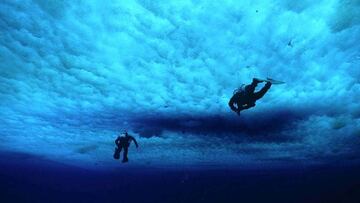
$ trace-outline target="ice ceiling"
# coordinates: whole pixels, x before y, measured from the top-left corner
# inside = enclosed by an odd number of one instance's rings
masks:
[[[130,163],[180,165],[264,165],[298,163],[325,163],[342,160],[358,161],[360,151],[360,2],[355,0],[287,1],[207,1],[193,0],[165,1],[140,0],[136,1],[34,0],[1,0],[0,7],[0,145],[2,150],[20,151],[66,162],[75,161],[105,166],[112,165],[113,141],[120,132],[126,129],[139,140],[140,150],[130,149]],[[285,85],[273,86],[255,108],[243,112],[241,117],[230,111],[227,104],[233,90],[243,83],[250,83],[253,77],[270,77],[284,81]]]

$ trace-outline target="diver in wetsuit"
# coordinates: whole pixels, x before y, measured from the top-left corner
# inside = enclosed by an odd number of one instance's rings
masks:
[[[135,144],[137,149],[138,148],[138,144],[134,137],[130,136],[125,130],[124,135],[125,136],[118,136],[116,140],[115,139],[115,143],[117,146],[117,150],[116,148],[115,154],[117,154],[117,157],[116,159],[118,159],[122,150],[122,148],[124,148],[123,159],[122,161],[123,163],[128,162],[128,156],[127,158],[128,150],[128,149],[132,140]],[[114,155],[114,159],[115,157],[116,155]]]
[[[265,82],[261,80],[256,78],[253,78],[252,83],[249,85],[244,86],[241,90],[238,91],[233,95],[228,103],[232,111],[236,112],[239,116],[241,111],[245,109],[248,109],[255,106],[255,101],[263,97],[270,88],[272,83],[268,82],[267,82],[263,88],[259,91],[255,93],[255,89],[258,83]],[[235,107],[234,103],[235,104],[237,105]]]

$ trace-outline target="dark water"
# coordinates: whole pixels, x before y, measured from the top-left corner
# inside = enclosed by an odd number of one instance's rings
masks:
[[[91,170],[65,165],[24,154],[3,153],[0,157],[0,187],[1,193],[0,202],[122,202],[126,203],[131,202],[220,202],[334,202],[360,202],[360,166],[339,164],[335,166],[326,166],[303,169],[244,170],[238,169],[215,169],[196,168],[178,169],[132,168],[127,165],[123,165],[117,170]]]

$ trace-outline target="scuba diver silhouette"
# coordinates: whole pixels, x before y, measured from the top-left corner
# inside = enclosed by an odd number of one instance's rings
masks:
[[[130,136],[126,131],[122,134],[125,136],[118,136],[116,140],[115,139],[115,143],[117,146],[115,149],[114,157],[115,159],[119,159],[120,158],[120,154],[122,150],[122,148],[124,148],[123,159],[122,161],[123,163],[128,162],[128,156],[127,158],[128,150],[128,149],[132,140],[135,144],[137,149],[138,148],[138,144],[134,137]]]
[[[255,93],[255,89],[258,83],[261,83],[265,81],[256,78],[253,78],[252,83],[249,85],[242,85],[239,89],[235,90],[233,95],[228,103],[232,111],[236,112],[239,116],[241,111],[245,109],[248,109],[255,106],[255,101],[263,97],[270,88],[272,84],[272,83],[268,81],[265,85],[260,91],[256,92]]]

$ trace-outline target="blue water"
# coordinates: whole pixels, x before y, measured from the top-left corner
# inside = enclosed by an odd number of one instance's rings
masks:
[[[0,154],[0,189],[2,202],[150,202],[202,202],[206,203],[213,202],[284,202],[308,202],[312,203],[323,202],[358,202],[360,198],[360,184],[359,165],[339,164],[335,166],[300,168],[292,168],[273,170],[262,169],[256,170],[249,170],[229,168],[225,169],[215,169],[153,168],[134,168],[120,167],[116,170],[110,171],[89,170],[45,160],[41,158],[22,154]],[[4,156],[14,159],[22,158],[21,162],[3,160]]]
[[[360,164],[360,43],[360,4],[358,0],[284,1],[257,0],[253,1],[207,1],[195,0],[153,1],[149,0],[125,1],[95,0],[91,1],[33,0],[1,0],[0,5],[0,147],[3,161],[13,159],[14,164],[20,164],[28,157],[38,157],[45,162],[54,162],[55,169],[59,165],[106,173],[126,167],[136,170],[181,169],[193,171],[199,170],[270,171],[297,171],[306,168],[325,168],[337,174],[340,170],[332,168],[340,163],[346,165],[347,170],[351,170]],[[253,77],[265,78],[269,77],[283,81],[284,85],[273,85],[267,94],[256,103],[256,107],[242,112],[240,117],[229,109],[228,102],[234,90],[242,84],[249,84]],[[130,161],[126,166],[112,159],[115,138],[125,129],[139,141],[140,149],[130,146],[129,157]],[[3,173],[7,182],[13,182],[13,174],[10,169]],[[224,176],[224,181],[216,184],[226,184],[233,176]],[[7,191],[7,195],[17,192],[16,188]],[[358,183],[354,178],[347,186]],[[201,183],[206,185],[210,174]],[[291,173],[287,177],[301,178]],[[333,174],[338,182],[342,177]],[[221,177],[226,173],[218,172],[217,176]],[[50,183],[45,180],[43,188]],[[24,169],[32,166],[28,162]],[[298,187],[306,189],[306,184]],[[34,181],[29,178],[28,185]],[[328,183],[318,181],[319,185]]]

